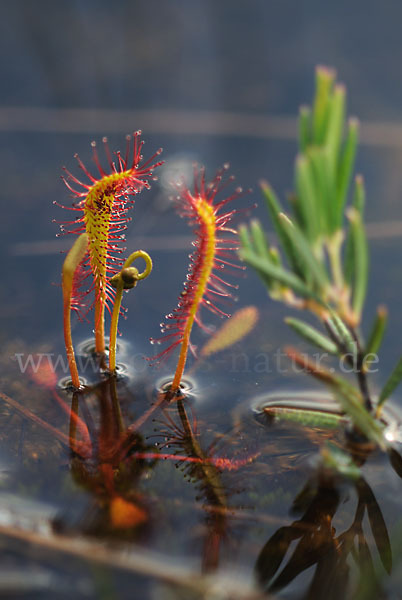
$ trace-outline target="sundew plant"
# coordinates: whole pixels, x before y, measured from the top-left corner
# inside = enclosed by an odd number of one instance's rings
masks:
[[[156,361],[165,357],[178,346],[180,349],[178,362],[170,391],[174,393],[179,391],[189,349],[195,353],[190,338],[194,321],[208,333],[208,329],[202,322],[201,307],[223,318],[231,316],[216,305],[221,298],[233,298],[231,291],[239,286],[223,279],[223,272],[227,269],[243,269],[241,265],[232,262],[236,259],[235,251],[239,248],[236,236],[237,232],[229,223],[237,210],[227,210],[227,205],[243,193],[242,188],[238,188],[231,194],[221,199],[216,198],[219,193],[234,177],[228,177],[225,182],[222,177],[229,166],[225,165],[215,176],[212,181],[207,182],[204,168],[195,167],[193,190],[189,189],[184,182],[178,185],[176,200],[176,207],[179,215],[187,220],[190,226],[194,227],[196,238],[193,243],[195,250],[191,256],[186,281],[177,306],[172,313],[166,315],[167,322],[160,325],[164,338],[152,339],[152,343],[169,342],[168,346],[152,359]]]
[[[141,130],[133,134],[134,143],[128,135],[126,139],[126,149],[124,157],[118,152],[112,157],[106,138],[102,138],[109,169],[104,169],[99,159],[95,142],[92,142],[93,158],[98,171],[97,178],[88,170],[76,154],[75,157],[88,182],[83,182],[66,169],[65,185],[78,200],[70,207],[64,207],[79,214],[74,221],[68,221],[61,224],[62,233],[87,234],[87,253],[81,263],[82,276],[79,283],[90,282],[83,292],[81,286],[75,286],[73,308],[84,308],[88,301],[87,297],[93,290],[94,296],[92,301],[95,311],[95,350],[99,353],[105,353],[104,313],[114,299],[114,290],[109,279],[118,272],[122,262],[120,256],[123,251],[121,244],[130,218],[127,214],[134,204],[134,197],[145,189],[149,189],[154,170],[163,163],[155,159],[162,153],[161,148],[150,158],[144,162],[142,152]]]
[[[147,277],[152,269],[152,258],[143,250],[134,251],[123,263],[121,256],[125,248],[120,247],[129,218],[127,213],[134,203],[133,197],[150,187],[154,169],[163,163],[155,158],[161,153],[161,148],[147,161],[143,163],[141,132],[134,133],[134,146],[131,151],[131,139],[128,135],[124,159],[118,151],[112,157],[105,137],[103,141],[109,168],[107,172],[103,169],[93,141],[93,158],[99,174],[98,178],[94,177],[77,156],[79,166],[90,182],[83,183],[68,171],[64,181],[75,197],[80,199],[69,209],[78,212],[77,220],[61,223],[62,233],[80,234],[65,259],[62,272],[64,335],[73,388],[78,389],[80,384],[71,334],[71,311],[76,310],[81,318],[90,308],[95,307],[95,351],[100,357],[104,369],[105,341],[105,307],[111,314],[109,345],[109,371],[112,375],[116,370],[116,339],[123,291],[135,287],[137,282]],[[185,284],[176,309],[166,317],[167,323],[162,324],[163,339],[151,339],[152,343],[170,342],[167,347],[150,360],[159,362],[179,346],[177,366],[168,393],[178,394],[189,350],[195,353],[190,337],[194,322],[206,331],[211,331],[202,323],[201,310],[202,306],[221,318],[231,316],[216,305],[223,298],[232,298],[231,290],[236,289],[238,285],[225,281],[223,273],[226,269],[245,269],[234,262],[238,248],[237,231],[229,224],[237,210],[227,208],[229,203],[243,194],[243,190],[238,187],[229,195],[218,197],[224,188],[233,181],[234,176],[224,177],[229,165],[224,165],[210,182],[206,180],[205,169],[195,166],[193,187],[191,191],[183,181],[176,186],[176,207],[180,216],[185,218],[194,229],[196,237]],[[146,263],[142,274],[131,263],[140,258]]]
[[[313,107],[301,107],[299,119],[299,152],[295,162],[294,179],[295,191],[289,197],[289,210],[285,211],[271,186],[264,181],[261,187],[278,242],[274,245],[270,242],[258,220],[240,228],[241,251],[239,256],[258,273],[272,298],[294,309],[310,311],[322,326],[321,332],[304,321],[294,317],[287,318],[286,322],[295,332],[321,351],[345,360],[355,375],[355,383],[312,361],[293,348],[287,348],[288,355],[308,373],[327,384],[333,392],[342,410],[348,414],[354,423],[354,437],[363,436],[384,446],[381,426],[378,420],[382,407],[402,378],[402,360],[398,363],[378,397],[374,397],[368,377],[369,368],[380,348],[386,324],[387,313],[384,307],[379,307],[368,335],[364,336],[360,326],[366,296],[369,267],[368,247],[364,223],[365,188],[362,176],[353,174],[359,129],[358,121],[352,118],[345,122],[346,92],[344,86],[335,82],[335,71],[319,66],[316,73],[316,90]]]

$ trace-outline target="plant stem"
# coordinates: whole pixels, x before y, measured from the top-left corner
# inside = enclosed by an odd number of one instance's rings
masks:
[[[183,374],[186,362],[188,350],[190,335],[193,322],[194,318],[188,322],[186,329],[184,333],[179,357],[173,381],[171,387],[171,391],[176,391],[180,388],[180,384]]]
[[[120,311],[123,292],[124,286],[124,282],[120,279],[117,286],[116,293],[111,320],[110,334],[109,341],[109,368],[111,372],[114,372],[116,368],[116,343],[118,327],[118,322]]]
[[[118,328],[118,322],[121,306],[122,297],[124,289],[129,289],[135,286],[139,280],[146,278],[152,270],[152,259],[145,251],[139,250],[132,253],[125,262],[119,274],[115,275],[112,279],[112,285],[116,288],[116,292],[111,320],[110,334],[109,339],[109,368],[111,372],[115,372],[116,368],[116,344]],[[145,262],[145,268],[142,273],[138,273],[137,269],[133,269],[129,274],[131,279],[129,283],[127,277],[128,274],[125,270],[129,269],[131,265],[137,258],[142,258]]]
[[[365,354],[362,350],[360,340],[355,328],[349,326],[348,328],[353,337],[356,346],[357,352],[355,356],[351,356],[344,344],[339,338],[327,321],[323,322],[330,337],[338,347],[340,355],[345,355],[348,363],[353,369],[357,377],[359,388],[364,401],[365,408],[371,413],[373,407],[368,386],[367,377],[364,368],[364,358]]]
[[[340,292],[344,287],[344,280],[341,261],[341,250],[343,239],[343,234],[342,230],[339,230],[328,240],[327,244],[328,254],[330,262],[334,283]]]
[[[84,259],[87,252],[87,235],[84,233],[79,236],[68,253],[64,261],[62,271],[63,314],[63,322],[65,346],[71,375],[72,383],[75,388],[79,388],[80,384],[72,340],[71,329],[71,310],[72,298],[74,291],[74,281],[81,264]]]
[[[361,392],[363,397],[366,410],[372,414],[373,406],[370,396],[368,385],[367,376],[364,367],[364,362],[365,354],[362,348],[359,337],[358,333],[354,327],[349,326],[349,329],[355,341],[357,349],[356,365],[357,371],[357,375],[359,386]]]
[[[105,339],[104,324],[105,302],[105,295],[102,284],[101,286],[97,281],[97,288],[95,292],[96,296],[95,305],[95,315],[94,320],[95,332],[94,330],[95,338],[95,351],[100,354],[105,354]]]
[[[63,302],[63,320],[64,336],[66,352],[68,361],[71,378],[72,383],[75,388],[79,388],[80,384],[78,372],[76,363],[74,350],[72,341],[71,328],[71,299],[69,294],[66,298],[66,293]]]

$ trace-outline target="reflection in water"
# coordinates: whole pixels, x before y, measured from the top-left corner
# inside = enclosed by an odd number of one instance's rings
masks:
[[[354,589],[353,597],[361,590],[365,581],[369,578],[376,590],[375,597],[380,597],[382,585],[381,581],[383,573],[377,573],[371,549],[375,547],[385,572],[389,574],[392,568],[392,554],[390,541],[385,521],[380,507],[370,486],[362,476],[347,485],[345,479],[321,467],[307,482],[293,502],[292,511],[303,515],[290,525],[279,528],[263,547],[256,562],[255,571],[258,582],[268,592],[277,592],[291,586],[298,576],[315,567],[306,589],[300,597],[308,599],[325,598],[329,600],[349,596],[350,588]],[[343,505],[350,497],[352,489],[356,496],[356,505],[351,524],[338,533],[340,527],[333,522]],[[370,453],[351,448],[350,453],[353,459],[362,466]],[[391,455],[391,464],[400,466],[401,456],[392,448]]]
[[[339,473],[318,467],[292,505],[299,517],[290,525],[282,526],[283,510],[294,493],[293,478],[297,477],[296,485],[300,487],[301,460],[330,436],[336,439],[332,431],[306,423],[299,417],[297,425],[266,412],[261,413],[259,420],[243,420],[237,413],[235,433],[224,433],[228,422],[217,409],[212,420],[197,396],[193,398],[157,393],[148,403],[138,381],[135,402],[137,413],[135,420],[128,411],[133,399],[119,378],[110,377],[69,398],[57,388],[57,379],[43,370],[35,375],[36,383],[49,388],[49,396],[69,415],[70,427],[66,433],[45,421],[53,419],[40,404],[36,414],[9,397],[4,400],[22,415],[53,435],[69,449],[68,463],[74,482],[90,496],[89,508],[79,511],[73,530],[65,513],[56,522],[59,537],[53,542],[62,545],[68,534],[85,534],[141,543],[141,549],[167,544],[173,556],[183,557],[183,547],[190,555],[200,559],[202,573],[218,578],[229,564],[232,571],[238,556],[243,565],[247,559],[254,564],[259,585],[263,590],[304,598],[338,597],[360,589],[362,578],[370,578],[380,594],[382,576],[391,571],[392,558],[389,537],[382,512],[389,518],[385,504],[375,498],[379,486],[359,475],[350,482]],[[370,453],[344,443],[342,447],[358,467],[363,467]],[[402,475],[402,460],[396,446],[388,450],[391,466],[398,475]],[[279,528],[264,545],[263,529],[266,523]],[[309,407],[307,396],[297,407],[300,411]],[[59,488],[69,480],[61,475],[56,484]],[[183,472],[176,475],[169,463],[174,463]],[[73,500],[80,497],[75,488]],[[158,444],[151,434],[153,427]]]
[[[111,378],[92,389],[97,401],[95,417],[89,406],[89,399],[87,395],[73,394],[70,421],[70,445],[72,452],[71,471],[75,481],[92,493],[96,503],[85,517],[83,525],[84,530],[91,533],[102,532],[106,529],[110,533],[112,529],[123,530],[137,527],[148,521],[148,510],[145,506],[145,500],[137,490],[138,481],[145,469],[150,468],[146,462],[130,460],[130,453],[134,451],[145,451],[147,448],[141,435],[133,431],[128,432],[124,424],[118,399],[115,378]],[[87,426],[87,452],[85,456],[76,447],[78,425],[82,431]],[[80,405],[84,420],[78,416],[78,401]]]
[[[198,439],[195,419],[191,425],[185,403],[181,397],[172,408],[177,408],[178,422],[173,419],[169,411],[165,410],[165,421],[161,423],[166,426],[159,432],[165,437],[165,442],[159,446],[176,448],[176,453],[186,456],[191,461],[183,463],[183,471],[188,478],[195,483],[200,498],[204,499],[205,503],[204,508],[206,515],[205,522],[206,528],[202,556],[202,571],[207,572],[217,569],[219,562],[219,549],[227,527],[226,511],[227,505],[227,494],[222,482],[219,469],[211,460],[212,453],[202,449]],[[191,459],[195,459],[194,463]]]
[[[91,394],[96,396],[99,422],[94,419],[87,395],[81,393],[79,399],[84,421],[78,415],[78,394],[73,394],[70,424],[70,445],[73,455],[71,465],[74,479],[93,494],[96,506],[89,518],[87,514],[82,528],[88,533],[116,533],[116,529],[134,529],[151,519],[146,507],[146,499],[138,492],[137,487],[144,470],[152,468],[160,460],[173,460],[181,469],[186,479],[192,482],[197,492],[195,500],[202,502],[205,530],[202,553],[202,573],[218,570],[221,543],[227,537],[228,499],[229,493],[221,478],[222,471],[234,471],[253,461],[256,455],[240,459],[215,456],[217,444],[213,443],[206,450],[201,446],[196,418],[184,396],[178,396],[172,401],[170,393],[159,393],[157,400],[144,414],[128,427],[124,425],[119,401],[117,396],[116,379],[112,377],[92,389]],[[157,438],[164,438],[158,445],[158,451],[151,445],[145,443],[138,430],[158,410],[162,411],[163,419],[153,419]],[[86,440],[77,445],[77,433],[79,429]],[[109,512],[108,525],[105,532],[105,510]],[[82,444],[86,445],[86,452],[82,451]],[[232,488],[230,494],[237,492]]]
[[[92,501],[90,507],[80,519],[77,525],[80,531],[94,535],[109,535],[133,539],[141,532],[145,533],[151,522],[150,507],[152,503],[140,488],[141,479],[161,460],[173,461],[181,468],[186,478],[193,482],[197,492],[196,501],[202,500],[202,509],[205,513],[205,536],[202,555],[202,570],[206,572],[218,568],[221,542],[225,536],[228,506],[228,493],[221,479],[222,471],[235,471],[251,462],[256,455],[240,459],[217,456],[216,443],[204,450],[201,445],[195,416],[189,413],[189,402],[179,395],[172,401],[168,393],[159,392],[154,402],[132,424],[126,425],[124,415],[126,408],[117,395],[122,391],[115,376],[111,377],[93,386],[72,394],[70,408],[58,390],[56,376],[49,378],[47,371],[41,370],[35,375],[35,381],[47,388],[69,418],[69,431],[67,435],[19,403],[4,395],[4,400],[26,418],[49,432],[70,449],[70,469],[74,482],[91,494]],[[151,418],[156,425],[156,436],[164,439],[157,447],[151,442],[146,442],[139,430],[150,424]],[[65,530],[66,525],[61,518],[57,520],[58,529]],[[162,420],[152,419],[161,410]]]

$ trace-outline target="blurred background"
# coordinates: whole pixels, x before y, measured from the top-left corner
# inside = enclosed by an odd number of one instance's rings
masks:
[[[159,171],[159,182],[137,199],[127,241],[130,252],[140,246],[152,253],[155,263],[154,275],[137,291],[129,320],[122,326],[124,335],[135,335],[142,353],[152,353],[147,338],[158,333],[158,322],[174,307],[184,278],[192,236],[185,223],[176,217],[168,199],[167,183],[179,173],[188,173],[194,160],[206,165],[211,177],[218,166],[228,161],[240,185],[255,188],[249,203],[260,203],[255,212],[270,229],[258,188],[260,178],[268,179],[283,198],[292,188],[292,167],[296,149],[296,117],[299,106],[312,100],[315,65],[324,64],[334,67],[347,87],[349,113],[361,118],[362,129],[358,168],[366,178],[368,194],[367,216],[372,247],[372,279],[367,312],[370,317],[379,301],[390,304],[392,330],[402,326],[398,308],[401,285],[400,253],[402,245],[402,85],[400,75],[402,44],[400,29],[402,5],[395,1],[356,0],[324,3],[319,0],[145,0],[57,0],[16,0],[2,4],[1,37],[3,48],[1,61],[0,122],[1,205],[0,234],[2,273],[0,320],[2,341],[19,338],[32,345],[49,342],[61,347],[60,251],[67,248],[72,239],[54,238],[58,229],[52,220],[70,218],[51,202],[70,203],[69,193],[60,180],[62,164],[78,175],[73,155],[77,151],[86,164],[91,165],[90,141],[108,135],[112,149],[124,148],[124,135],[140,128],[146,141],[145,157],[163,145],[166,164]],[[239,303],[258,303],[270,320],[280,323],[286,309],[269,302],[255,275],[249,272],[247,284],[241,287]],[[275,339],[294,339],[284,326],[276,324]],[[390,357],[395,354],[399,341],[389,334]],[[134,318],[137,310],[143,318]]]

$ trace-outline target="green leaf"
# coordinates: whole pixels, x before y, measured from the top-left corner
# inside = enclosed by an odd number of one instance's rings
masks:
[[[242,224],[238,229],[238,234],[241,246],[243,250],[253,253],[255,252],[247,226]],[[269,290],[273,284],[273,280],[266,274],[260,272],[260,276],[264,283]]]
[[[314,142],[317,144],[321,144],[325,138],[328,116],[330,97],[336,74],[333,70],[321,66],[316,68],[316,91],[313,108],[313,132]]]
[[[330,101],[329,115],[325,143],[328,149],[330,158],[330,164],[332,172],[336,175],[339,163],[339,156],[341,143],[343,135],[345,108],[345,101],[346,93],[344,85],[336,85]]]
[[[297,195],[293,191],[286,196],[291,207],[293,216],[296,223],[297,222],[302,228],[303,224],[303,215],[300,209],[300,207]]]
[[[250,233],[253,243],[255,250],[259,256],[264,257],[269,256],[269,248],[267,242],[266,236],[263,230],[259,221],[255,219],[250,222]]]
[[[288,287],[301,296],[304,297],[313,299],[320,304],[323,304],[322,300],[310,289],[306,286],[302,280],[292,273],[278,266],[273,264],[266,259],[262,259],[257,254],[243,248],[239,252],[239,257],[251,266],[255,268],[261,275],[266,275],[279,283]]]
[[[295,226],[285,214],[281,212],[279,219],[284,229],[287,233],[294,247],[297,251],[305,266],[305,268],[311,275],[317,287],[321,289],[321,291],[325,290],[329,284],[328,277],[324,267],[316,258],[313,254],[309,243],[297,226]]]
[[[356,175],[353,202],[353,207],[348,210],[347,214],[350,222],[346,242],[344,264],[344,272],[345,280],[352,289],[352,306],[356,316],[356,320],[359,321],[363,307],[367,289],[369,261],[368,248],[367,240],[363,222],[363,216],[365,201],[365,194],[363,178]]]
[[[335,194],[334,183],[329,164],[329,154],[327,149],[315,147],[309,150],[309,156],[311,161],[316,187],[316,197],[319,204],[319,210],[318,214],[320,220],[319,225],[321,234],[332,233],[335,228]]]
[[[281,262],[280,257],[278,250],[274,247],[272,245],[269,249],[269,256],[271,260],[272,263],[277,266],[281,266]]]
[[[276,406],[267,406],[263,408],[264,412],[269,418],[279,422],[284,421],[288,421],[309,427],[335,429],[342,425],[344,425],[347,420],[344,414],[327,412],[323,410],[303,408]]]
[[[299,144],[300,152],[304,153],[311,142],[311,112],[310,107],[304,106],[300,108],[299,115]]]
[[[328,326],[345,348],[346,352],[350,353],[355,359],[357,352],[357,343],[352,334],[348,328],[342,320],[332,308],[328,307],[331,316],[326,322]]]
[[[358,120],[353,118],[349,120],[348,131],[338,170],[336,202],[337,228],[341,228],[343,220],[343,212],[347,197],[351,177],[353,170],[358,140],[359,124]]]
[[[278,237],[286,257],[292,270],[302,278],[304,275],[302,265],[295,249],[291,242],[287,233],[284,229],[278,215],[283,211],[275,193],[268,183],[263,181],[261,184],[261,188],[266,201],[267,206],[275,231]]]
[[[354,266],[355,268],[354,259],[354,249],[352,231],[350,222],[349,225],[346,237],[344,255],[343,267],[344,277],[345,281],[350,288],[352,287],[354,276]]]
[[[365,352],[366,357],[377,353],[381,345],[386,327],[388,314],[385,306],[379,306],[377,310],[377,314],[373,324],[371,332],[368,341],[366,345]]]
[[[377,412],[384,403],[390,396],[402,380],[402,358],[400,358],[396,366],[392,372],[381,392],[378,401],[377,408]]]
[[[300,155],[296,158],[295,169],[295,183],[298,207],[302,221],[299,226],[303,231],[308,239],[312,242],[316,241],[320,233],[319,226],[319,212],[317,215],[317,204],[314,178],[310,162],[306,156]]]
[[[348,217],[350,221],[353,255],[353,275],[354,273],[352,288],[353,292],[352,305],[357,321],[360,321],[361,315],[363,308],[367,291],[369,262],[368,253],[368,246],[364,226],[362,222],[360,213],[353,207],[348,210]]]
[[[243,224],[238,227],[238,234],[239,238],[242,248],[246,249],[247,250],[252,251],[252,245],[251,240],[248,229],[246,225]]]
[[[319,331],[308,324],[298,319],[292,318],[286,318],[285,321],[293,330],[310,343],[318,347],[331,354],[338,354],[338,349],[335,343],[330,340],[330,339],[319,332]]]

